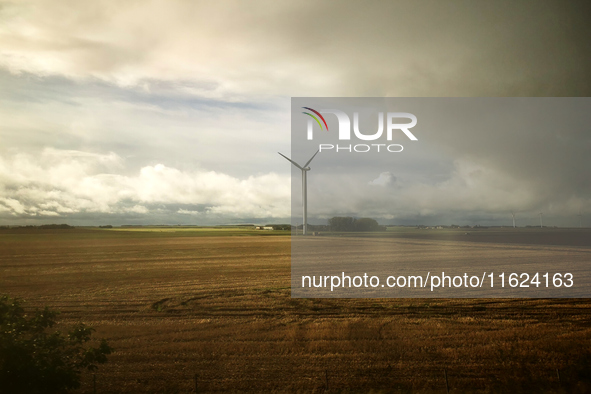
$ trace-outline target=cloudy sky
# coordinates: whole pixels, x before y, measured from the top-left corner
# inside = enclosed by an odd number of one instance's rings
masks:
[[[489,98],[294,98],[292,105],[292,155],[303,164],[321,146],[325,148],[313,159],[308,177],[309,211],[324,220],[338,215],[375,217],[383,223],[404,224],[489,224],[508,225],[512,223],[511,212],[515,212],[517,225],[540,225],[539,212],[543,213],[544,225],[579,226],[577,215],[590,205],[591,185],[589,181],[591,137],[591,98],[507,97]],[[378,130],[378,113],[394,112],[409,112],[417,117],[417,124],[409,130],[417,140],[413,142],[399,130],[392,131],[390,142],[384,130],[380,138],[370,141],[358,139],[352,129],[356,111],[360,131],[368,137]],[[292,174],[292,208],[295,220],[301,220],[301,191],[299,170],[294,167]],[[322,109],[337,108],[348,115],[352,124],[350,141],[339,139],[341,128],[334,115]],[[310,107],[323,113],[329,130],[321,130],[310,117],[302,113],[302,107]],[[306,138],[308,121],[313,125],[313,140]],[[391,153],[385,147],[395,143]],[[408,119],[401,119],[400,124],[408,123]]]
[[[68,223],[73,224],[207,224],[249,222],[282,222],[290,219],[290,167],[276,152],[290,152],[290,97],[325,96],[422,97],[589,96],[591,85],[590,28],[581,2],[547,1],[366,1],[362,2],[296,1],[36,1],[0,1],[0,224]],[[591,193],[585,182],[590,163],[581,152],[591,149],[589,131],[583,127],[551,137],[578,141],[560,151],[571,159],[563,166],[543,137],[530,147],[552,158],[543,194],[535,170],[540,161],[522,159],[517,176],[502,155],[476,148],[483,142],[477,136],[459,147],[442,138],[438,157],[431,157],[436,167],[415,174],[395,168],[377,173],[368,181],[401,196],[399,209],[381,218],[362,197],[340,210],[375,216],[382,221],[416,221],[500,223],[507,210],[518,209],[535,219],[535,210],[553,211],[556,225],[569,225],[580,209],[591,214]],[[474,200],[525,179],[532,184],[519,197],[476,204]],[[407,202],[425,193],[445,197],[410,208]],[[334,212],[317,207],[318,220]],[[527,156],[522,143],[511,148]]]

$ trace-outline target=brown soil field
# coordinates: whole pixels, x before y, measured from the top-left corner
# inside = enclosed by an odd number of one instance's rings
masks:
[[[541,243],[548,236],[548,232],[511,231],[503,236],[521,242],[503,243],[493,242],[500,237],[494,232],[480,232],[470,236],[456,236],[457,232],[448,231],[441,239],[432,239],[428,233],[408,232],[397,238],[394,234],[355,236],[332,235],[308,237],[297,237],[292,240],[292,296],[303,297],[360,297],[467,298],[542,298],[563,297],[574,298],[587,297],[591,292],[591,276],[588,271],[591,260],[591,248],[587,246]],[[394,278],[403,277],[402,287],[386,285],[388,276]],[[419,276],[420,280],[418,286],[404,286],[406,278]],[[358,288],[341,278],[345,276],[358,278]],[[473,286],[459,283],[463,275],[472,280]],[[373,286],[360,280],[364,277],[378,279]],[[440,286],[444,274],[448,278],[444,286]],[[560,281],[563,276],[572,279],[568,283]],[[508,277],[513,277],[513,286],[508,283]],[[453,287],[451,277],[459,285]],[[558,274],[558,279],[556,287],[553,282]],[[302,285],[304,278],[308,278],[307,283]]]
[[[0,293],[21,298],[29,309],[48,307],[61,311],[60,326],[65,327],[81,320],[97,329],[95,336],[106,338],[115,351],[96,373],[96,393],[183,393],[210,392],[447,393],[467,393],[520,392],[591,393],[591,301],[587,299],[307,299],[290,297],[290,236],[193,236],[189,233],[123,232],[78,229],[74,230],[30,231],[3,230],[0,234]],[[79,393],[93,393],[92,375],[86,373]],[[401,236],[399,242],[414,242],[412,237]],[[501,244],[488,240],[493,248]],[[450,241],[431,239],[433,243]]]

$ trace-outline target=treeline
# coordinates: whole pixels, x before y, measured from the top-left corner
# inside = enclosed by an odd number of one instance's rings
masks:
[[[65,224],[46,224],[44,225],[26,225],[22,226],[18,225],[4,225],[0,226],[0,229],[22,229],[26,230],[35,229],[72,229],[76,227]]]
[[[357,219],[350,217],[334,217],[328,220],[328,226],[330,231],[341,232],[353,231],[358,232],[383,231],[386,231],[386,227],[379,225],[377,221],[373,219],[369,218],[363,218]]]
[[[48,224],[46,225],[40,225],[39,228],[42,229],[71,229],[75,227],[65,224]]]

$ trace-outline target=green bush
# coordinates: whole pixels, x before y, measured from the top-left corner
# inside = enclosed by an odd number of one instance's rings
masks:
[[[55,319],[58,313],[47,308],[28,316],[20,304],[19,300],[0,295],[0,393],[25,393],[29,394],[46,393],[59,393],[80,387],[80,375],[82,370],[96,370],[98,364],[105,363],[112,350],[103,338],[96,347],[87,346],[94,329],[78,323],[66,334],[51,329],[55,324]]]

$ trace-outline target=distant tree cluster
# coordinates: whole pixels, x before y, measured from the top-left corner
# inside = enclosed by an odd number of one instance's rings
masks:
[[[65,224],[48,224],[46,225],[40,225],[39,228],[42,229],[70,229],[75,227]]]
[[[369,218],[363,218],[357,219],[350,217],[334,217],[328,220],[328,225],[331,231],[340,232],[354,231],[359,232],[382,231],[386,230],[385,226],[379,225],[377,221],[373,219]]]

